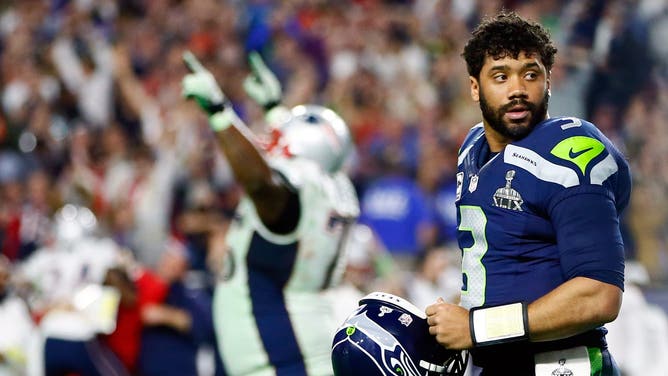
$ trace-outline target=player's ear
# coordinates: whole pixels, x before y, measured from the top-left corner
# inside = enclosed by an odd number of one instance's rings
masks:
[[[547,76],[546,85],[548,96],[551,96],[551,71],[549,71]]]
[[[469,76],[470,82],[470,91],[472,99],[476,102],[478,102],[480,97],[479,95],[479,91],[480,89],[478,80],[474,77],[473,76]]]

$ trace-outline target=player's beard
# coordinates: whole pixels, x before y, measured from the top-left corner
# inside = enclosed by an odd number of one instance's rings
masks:
[[[538,104],[529,102],[524,99],[516,99],[511,102],[496,109],[491,107],[486,100],[482,90],[479,92],[479,102],[483,118],[491,128],[503,136],[515,141],[520,140],[527,136],[535,127],[535,126],[546,118],[549,99],[549,91],[546,90],[542,99]],[[521,122],[504,121],[504,116],[508,110],[517,105],[525,106],[529,111],[529,124],[524,126]]]

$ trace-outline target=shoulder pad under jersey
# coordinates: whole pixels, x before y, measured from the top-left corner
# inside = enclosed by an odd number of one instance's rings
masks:
[[[621,155],[611,142],[592,124],[581,119],[569,117],[562,117],[549,119],[538,125],[530,135],[520,141],[507,145],[504,151],[504,162],[518,166],[532,173],[542,180],[559,184],[565,187],[569,187],[587,183],[600,185],[619,170],[618,162],[622,160]]]

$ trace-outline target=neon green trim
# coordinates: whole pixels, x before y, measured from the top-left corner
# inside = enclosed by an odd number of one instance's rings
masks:
[[[591,376],[599,376],[602,374],[603,364],[603,358],[602,353],[600,348],[596,347],[587,347],[589,358],[591,370]]]
[[[575,136],[566,139],[557,144],[551,151],[552,154],[560,158],[571,162],[575,164],[579,167],[583,174],[585,174],[588,164],[596,157],[605,150],[605,146],[599,141],[591,137],[579,136]]]
[[[356,328],[352,326],[351,326],[346,329],[346,333],[349,337],[350,336],[356,331]]]
[[[487,279],[486,268],[482,261],[483,258],[489,249],[489,245],[486,236],[486,227],[488,220],[484,211],[480,206],[474,206],[462,205],[460,208],[460,215],[461,219],[458,227],[459,231],[469,231],[473,239],[473,243],[470,247],[462,249],[462,273],[467,276],[467,283],[466,290],[461,290],[460,295],[464,306],[468,308],[481,306],[485,304]]]

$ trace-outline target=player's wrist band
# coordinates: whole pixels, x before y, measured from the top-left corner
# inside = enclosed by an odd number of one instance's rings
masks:
[[[472,308],[469,313],[469,324],[474,347],[478,347],[510,342],[515,342],[529,339],[528,316],[528,304],[524,302],[518,302],[509,304],[491,307],[480,307]]]
[[[208,105],[205,110],[211,116],[218,112],[224,111],[230,104],[229,103],[225,103],[226,101],[222,102]]]
[[[277,127],[281,125],[287,121],[292,116],[290,110],[285,106],[281,105],[277,105],[266,112],[265,116],[265,120],[273,127]]]
[[[272,110],[275,107],[281,104],[280,99],[276,99],[278,100],[273,100],[268,102],[263,105],[263,108],[265,112]]]
[[[212,130],[216,132],[222,131],[230,127],[238,118],[235,112],[231,108],[227,108],[222,111],[217,112],[213,114],[209,117],[209,124]]]

